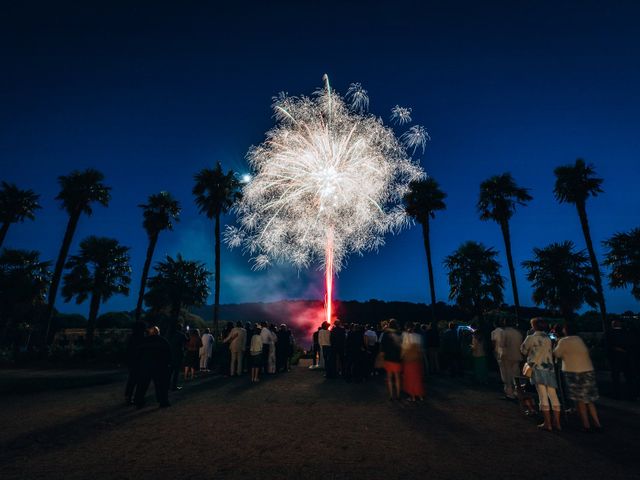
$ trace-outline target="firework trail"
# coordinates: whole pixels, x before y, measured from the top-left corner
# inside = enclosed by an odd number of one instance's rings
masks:
[[[369,99],[366,92],[359,83],[351,84],[344,99],[334,91],[325,75],[323,88],[316,91],[312,97],[280,94],[272,99],[276,125],[266,133],[266,141],[249,151],[248,160],[254,174],[243,190],[243,198],[237,208],[239,227],[227,227],[224,240],[232,247],[241,246],[252,258],[254,269],[264,268],[276,261],[289,261],[300,268],[316,264],[325,270],[327,320],[331,322],[333,275],[343,267],[348,254],[375,250],[384,244],[384,234],[397,231],[408,223],[401,200],[411,182],[425,175],[411,157],[418,149],[423,151],[429,137],[424,127],[413,126],[399,138],[377,117],[368,113]],[[411,109],[396,106],[391,116],[399,126],[410,121]]]

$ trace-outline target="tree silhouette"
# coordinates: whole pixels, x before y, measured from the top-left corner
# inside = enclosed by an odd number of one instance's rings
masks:
[[[41,262],[37,251],[32,251],[12,249],[4,249],[0,257],[0,328],[1,334],[0,341],[5,342],[10,331],[19,321],[24,320],[32,321],[38,317],[38,312],[44,305],[51,274],[49,270],[50,262]]]
[[[428,178],[423,180],[414,181],[410,183],[409,190],[404,197],[405,208],[406,214],[422,225],[423,240],[427,261],[430,291],[432,320],[436,322],[436,313],[435,309],[436,301],[430,242],[430,219],[435,218],[435,211],[447,209],[444,200],[447,196],[440,188],[437,182],[432,178]]]
[[[610,268],[609,279],[609,285],[613,288],[625,288],[629,284],[632,288],[632,295],[638,300],[640,300],[640,228],[636,228],[626,232],[617,233],[603,243],[607,250],[604,264]]]
[[[512,253],[509,221],[512,217],[518,205],[525,206],[532,198],[528,193],[528,189],[520,187],[516,184],[511,174],[507,173],[493,176],[481,183],[477,208],[480,215],[480,219],[484,221],[493,220],[500,226],[504,242],[514,301],[516,319],[519,320],[519,313],[520,305]]]
[[[88,215],[92,214],[92,204],[97,202],[106,207],[110,199],[110,188],[103,184],[104,174],[94,169],[87,169],[83,171],[74,171],[69,175],[59,177],[58,182],[61,189],[55,200],[60,201],[64,210],[68,213],[69,217],[63,240],[56,263],[48,296],[47,317],[47,328],[46,339],[50,341],[51,325],[57,292],[68,253],[80,218],[83,213]]]
[[[41,208],[38,202],[40,196],[31,190],[23,190],[19,188],[14,184],[2,181],[0,191],[0,247],[2,246],[10,226],[13,223],[23,222],[26,219],[35,220],[35,211]]]
[[[534,259],[522,262],[523,267],[528,270],[527,279],[532,282],[533,290],[533,299],[536,305],[544,304],[546,308],[556,311],[567,321],[573,321],[574,313],[585,303],[591,306],[597,305],[597,294],[587,256],[583,251],[574,251],[574,244],[569,241],[554,243],[544,248],[533,248]]]
[[[596,177],[594,167],[585,163],[583,159],[578,158],[574,164],[557,167],[554,171],[556,178],[554,194],[559,203],[570,203],[575,205],[577,210],[588,252],[598,298],[602,320],[603,328],[606,332],[606,309],[599,267],[593,246],[586,210],[586,202],[589,197],[594,197],[603,192],[601,188],[604,179]]]
[[[449,300],[455,300],[457,305],[482,319],[485,312],[502,304],[503,298],[504,279],[500,274],[500,265],[496,258],[498,252],[477,242],[467,241],[451,254],[445,258],[444,264],[448,271],[448,279],[450,287]]]
[[[157,274],[148,280],[148,290],[145,296],[145,302],[153,311],[157,312],[165,308],[170,308],[171,324],[168,330],[172,331],[178,319],[181,309],[202,305],[206,300],[210,292],[208,281],[211,274],[201,262],[184,260],[179,253],[175,260],[168,255],[165,261],[159,262],[153,267]]]
[[[121,245],[114,239],[103,237],[89,236],[80,243],[80,251],[78,255],[71,255],[65,267],[70,270],[64,277],[64,283],[62,292],[65,302],[69,302],[74,296],[77,304],[83,303],[86,299],[90,297],[90,308],[88,318],[86,337],[86,346],[91,347],[100,304],[116,294],[128,295],[131,269],[130,265],[129,248]]]
[[[166,230],[173,231],[173,223],[179,221],[179,217],[181,210],[179,202],[172,197],[170,193],[164,191],[157,194],[150,195],[146,204],[139,205],[143,210],[143,226],[147,234],[149,242],[147,248],[145,261],[141,277],[140,288],[135,313],[135,320],[139,322],[141,314],[147,279],[153,256],[160,232]]]
[[[202,170],[195,175],[194,179],[196,183],[193,189],[196,204],[200,213],[205,214],[207,218],[215,220],[214,232],[215,236],[215,256],[214,309],[213,322],[216,335],[219,331],[219,308],[220,286],[220,259],[221,231],[220,219],[221,215],[228,212],[237,201],[241,198],[240,183],[232,170],[224,173],[219,161],[215,168]]]

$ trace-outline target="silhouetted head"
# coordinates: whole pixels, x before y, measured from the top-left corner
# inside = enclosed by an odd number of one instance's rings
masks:
[[[397,320],[393,318],[388,321],[388,328],[391,329],[397,330],[398,327]]]
[[[449,322],[448,327],[450,329],[455,329],[456,325],[456,323],[454,322]]]
[[[242,326],[243,326],[241,321],[237,321],[236,323],[236,327],[238,328],[242,328]]]
[[[147,330],[147,334],[150,336],[156,336],[160,334],[160,331],[159,327],[155,326],[153,326],[148,329]]]
[[[544,331],[547,327],[546,321],[541,317],[533,317],[530,322],[531,326],[534,331]]]
[[[210,330],[209,328],[205,328],[204,333],[206,334],[210,334]]]

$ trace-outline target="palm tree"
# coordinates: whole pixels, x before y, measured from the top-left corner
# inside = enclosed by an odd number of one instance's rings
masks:
[[[148,279],[148,290],[145,296],[145,303],[154,311],[159,311],[165,308],[169,308],[171,321],[167,334],[174,329],[182,308],[188,308],[192,306],[200,306],[205,302],[210,292],[208,281],[211,274],[201,262],[184,260],[179,253],[175,260],[169,256],[162,262],[158,262],[154,268],[156,275]]]
[[[179,221],[179,217],[181,210],[179,202],[172,197],[170,193],[164,191],[157,194],[149,195],[147,204],[138,205],[143,209],[143,225],[149,240],[146,256],[141,278],[140,287],[135,313],[135,320],[139,322],[141,314],[147,279],[153,256],[160,232],[166,230],[173,231],[173,223]]]
[[[92,345],[95,327],[100,304],[116,294],[128,295],[131,269],[130,265],[129,248],[121,245],[114,239],[103,237],[90,236],[80,243],[80,251],[78,255],[72,255],[66,264],[69,271],[64,277],[64,284],[62,292],[65,302],[69,302],[74,296],[77,304],[83,303],[86,299],[90,297],[90,307],[87,326],[86,341],[88,348]]]
[[[603,327],[606,332],[606,309],[600,272],[591,237],[586,210],[586,202],[589,197],[594,197],[603,192],[601,187],[603,179],[596,177],[593,165],[587,165],[583,159],[578,158],[574,165],[566,165],[558,167],[554,170],[556,178],[554,190],[555,197],[561,203],[570,203],[576,206],[588,252],[597,293]]]
[[[1,224],[0,231],[0,247],[1,247],[11,224],[14,223],[22,222],[26,219],[35,220],[35,211],[42,207],[38,204],[39,195],[34,193],[31,189],[25,190],[19,189],[16,185],[2,181],[0,191],[0,220]]]
[[[617,233],[603,243],[608,249],[604,263],[607,266],[611,269],[609,276],[609,285],[613,288],[623,288],[630,284],[632,294],[636,299],[640,300],[640,228],[636,228],[626,232]]]
[[[428,178],[423,180],[414,181],[410,183],[409,190],[404,197],[405,210],[408,215],[422,225],[423,238],[427,261],[431,301],[432,321],[436,321],[436,310],[435,312],[436,300],[430,242],[430,219],[435,218],[435,211],[447,209],[444,200],[447,196],[440,188],[439,184],[432,178]]]
[[[554,243],[544,248],[533,248],[534,260],[523,261],[522,265],[528,270],[527,279],[531,282],[534,289],[532,298],[537,305],[543,304],[547,308],[559,313],[567,321],[572,322],[575,312],[585,303],[593,306],[597,305],[597,296],[587,256],[583,251],[574,251],[574,244],[569,241]]]
[[[197,173],[194,178],[196,183],[192,190],[200,213],[206,214],[207,218],[215,220],[215,255],[214,310],[213,323],[216,334],[218,333],[220,285],[220,248],[221,242],[220,237],[221,233],[220,219],[221,215],[228,212],[237,201],[241,198],[240,183],[232,170],[224,173],[219,161],[214,169],[204,169]]]
[[[51,273],[49,270],[50,262],[41,262],[37,251],[32,251],[12,249],[4,249],[0,257],[0,316],[1,334],[0,341],[4,342],[8,333],[15,324],[23,319],[28,320],[38,317],[38,310],[44,306]]]
[[[46,341],[50,340],[51,326],[57,292],[66,260],[79,219],[83,213],[92,215],[92,203],[97,202],[106,207],[110,199],[110,188],[103,184],[104,174],[94,169],[88,169],[84,171],[73,171],[70,175],[58,177],[58,182],[61,190],[55,199],[60,201],[64,210],[68,213],[69,217],[63,240],[55,266],[50,289],[48,296]]]
[[[449,300],[455,300],[457,305],[482,319],[485,311],[500,306],[503,301],[504,278],[500,274],[500,265],[496,258],[498,254],[492,247],[487,248],[483,244],[468,240],[450,255],[446,257],[444,263],[448,271],[448,277],[450,288]]]
[[[520,306],[515,273],[513,262],[509,222],[518,205],[525,206],[532,198],[528,193],[528,189],[520,187],[516,184],[511,174],[507,173],[493,176],[481,183],[480,192],[477,208],[482,221],[492,220],[499,224],[503,237],[513,294],[516,320],[519,321],[519,310]]]

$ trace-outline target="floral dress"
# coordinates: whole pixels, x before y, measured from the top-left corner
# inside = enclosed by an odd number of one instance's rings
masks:
[[[532,385],[540,384],[557,389],[557,382],[555,373],[551,339],[545,332],[537,331],[530,335],[528,335],[521,346],[521,351],[527,358],[527,363],[534,370],[530,380]]]

